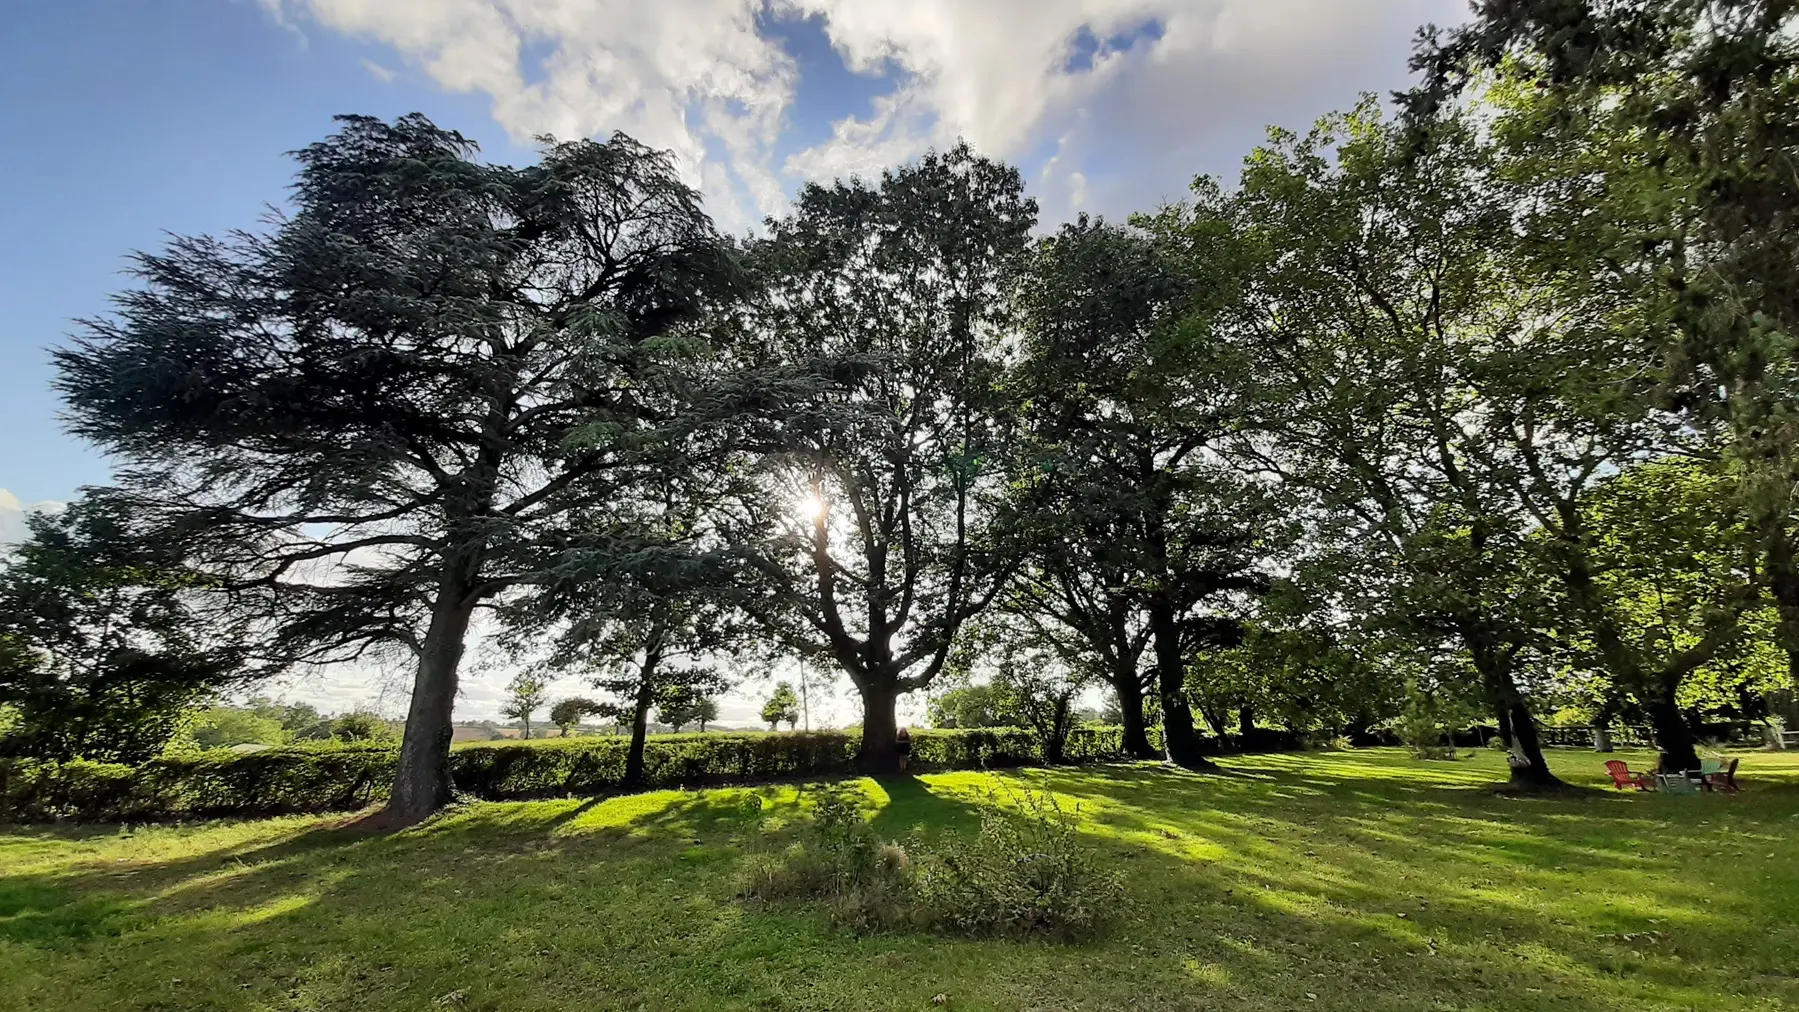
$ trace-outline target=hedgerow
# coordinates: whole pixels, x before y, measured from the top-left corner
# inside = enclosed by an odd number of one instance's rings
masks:
[[[88,761],[0,760],[0,821],[128,821],[226,815],[259,815],[356,809],[382,799],[393,776],[398,752],[392,745],[317,743],[240,754],[217,752],[155,760],[136,766]],[[646,743],[644,789],[747,783],[797,777],[832,777],[852,774],[860,734],[852,730],[778,733],[717,733],[652,736]],[[457,746],[451,753],[452,776],[459,792],[490,800],[603,795],[621,790],[628,742],[621,736],[599,736],[522,742],[483,742]],[[1023,728],[962,729],[913,730],[910,768],[918,771],[1010,767],[1043,763],[1039,737]],[[1121,728],[1085,726],[1070,733],[1065,759],[1073,764],[1124,759]]]

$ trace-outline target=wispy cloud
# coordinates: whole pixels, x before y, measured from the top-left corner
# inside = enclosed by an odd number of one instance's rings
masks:
[[[1024,160],[1052,145],[1057,156],[1043,195],[1051,217],[1070,213],[1083,201],[1114,211],[1178,194],[1195,171],[1229,169],[1267,123],[1294,124],[1353,101],[1357,92],[1402,84],[1409,42],[1417,24],[1463,18],[1465,0],[911,0],[427,0],[262,0],[290,24],[303,17],[325,28],[387,45],[444,89],[489,95],[495,119],[521,141],[542,134],[589,136],[620,130],[677,153],[692,182],[704,183],[716,208],[735,208],[731,227],[779,210],[796,181],[872,171],[962,136],[992,154]],[[846,68],[893,84],[865,113],[838,119],[824,140],[776,160],[774,153],[803,80],[770,20],[814,18]]]

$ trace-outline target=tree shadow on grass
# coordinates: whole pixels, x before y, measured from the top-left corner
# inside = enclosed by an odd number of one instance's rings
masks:
[[[1691,851],[1753,836],[1758,856],[1793,825],[1794,799],[1771,792],[1742,805],[1708,797],[1691,806],[1498,799],[1475,790],[1387,782],[1384,773],[1335,764],[1256,769],[1255,780],[1189,775],[1147,767],[1010,772],[1001,780],[1051,789],[1086,806],[1090,838],[1128,877],[1133,906],[1115,936],[1075,947],[902,936],[851,937],[811,911],[748,909],[733,898],[738,858],[763,827],[799,814],[807,786],[576,801],[474,805],[393,837],[351,837],[321,823],[166,860],[142,860],[129,878],[97,862],[1,876],[0,934],[38,965],[0,971],[0,1007],[11,993],[70,1000],[69,1008],[420,1008],[461,990],[449,1008],[917,1008],[941,989],[971,1008],[1509,1009],[1728,1008],[1799,999],[1790,970],[1799,942],[1768,879],[1782,867],[1763,858],[1737,876],[1726,862],[1691,862],[1678,850],[1631,857],[1645,843],[1685,830]],[[874,823],[884,836],[971,830],[978,822],[983,777],[925,775],[858,782],[883,803]],[[6,973],[37,974],[49,990],[6,992]],[[1711,817],[1706,828],[1673,823],[1680,815]]]

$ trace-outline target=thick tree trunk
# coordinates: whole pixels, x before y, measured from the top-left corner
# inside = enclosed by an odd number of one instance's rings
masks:
[[[900,754],[897,741],[897,723],[895,711],[897,696],[892,679],[878,674],[870,674],[860,689],[864,707],[861,741],[857,757],[857,767],[860,772],[871,775],[895,774],[901,771]]]
[[[394,825],[410,825],[428,816],[454,800],[449,764],[450,745],[453,735],[452,715],[464,642],[474,607],[465,574],[450,572],[448,565],[420,653],[393,787],[383,814]]]
[[[1240,707],[1238,713],[1239,735],[1246,743],[1254,735],[1254,712],[1252,706],[1245,704]]]
[[[1202,771],[1217,771],[1219,767],[1201,754],[1192,714],[1185,690],[1185,667],[1177,623],[1168,603],[1153,600],[1150,609],[1151,632],[1156,660],[1157,682],[1162,713],[1165,751],[1168,762],[1186,769]]]
[[[1048,733],[1044,741],[1045,762],[1049,765],[1063,765],[1066,760],[1066,743],[1071,723],[1070,716],[1071,698],[1057,698],[1052,705]]]
[[[647,716],[655,695],[654,677],[658,661],[654,656],[647,656],[641,669],[638,692],[633,702],[632,736],[628,749],[624,785],[633,788],[642,787],[645,777],[645,748],[647,737]]]
[[[1699,768],[1700,762],[1696,753],[1696,739],[1679,708],[1672,687],[1657,685],[1646,706],[1660,755],[1660,771],[1670,773]]]
[[[1548,769],[1534,720],[1522,698],[1514,690],[1512,703],[1507,710],[1507,725],[1511,733],[1510,754],[1524,761],[1511,764],[1511,784],[1515,787],[1530,789],[1558,788],[1567,786]]]
[[[1122,716],[1123,736],[1122,744],[1124,752],[1135,759],[1146,760],[1158,758],[1158,754],[1148,739],[1141,677],[1134,664],[1113,671],[1112,685],[1117,695]]]
[[[1550,771],[1542,751],[1540,739],[1527,704],[1515,681],[1509,663],[1493,644],[1468,633],[1465,637],[1473,661],[1498,720],[1500,732],[1513,761],[1509,761],[1511,786],[1525,790],[1564,789],[1567,785]]]

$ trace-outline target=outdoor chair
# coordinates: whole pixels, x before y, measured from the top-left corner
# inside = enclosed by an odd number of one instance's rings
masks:
[[[1688,771],[1681,770],[1670,773],[1658,774],[1657,778],[1663,790],[1669,794],[1698,794],[1701,790],[1701,785],[1690,777]]]
[[[1648,791],[1653,789],[1653,781],[1649,774],[1632,773],[1624,761],[1610,759],[1604,765],[1608,773],[1612,778],[1615,789],[1622,790],[1633,786],[1640,791]]]
[[[1740,790],[1735,780],[1735,775],[1740,759],[1733,758],[1726,764],[1720,763],[1718,769],[1704,775],[1704,784],[1707,790],[1735,793]]]

